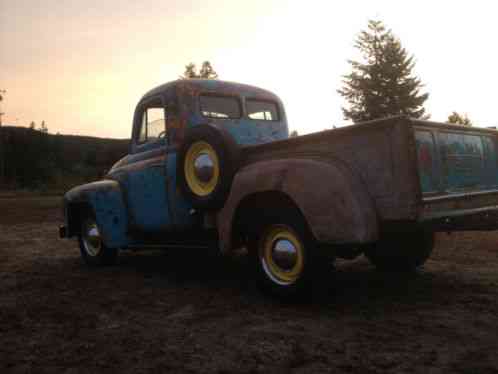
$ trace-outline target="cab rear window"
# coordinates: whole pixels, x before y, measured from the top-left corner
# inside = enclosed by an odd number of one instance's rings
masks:
[[[200,106],[201,112],[203,116],[212,118],[229,119],[237,119],[241,117],[241,107],[239,99],[235,97],[229,96],[201,95],[200,96]]]
[[[247,114],[250,119],[268,121],[278,121],[279,119],[278,107],[275,102],[258,100],[252,99],[247,99],[246,104]]]

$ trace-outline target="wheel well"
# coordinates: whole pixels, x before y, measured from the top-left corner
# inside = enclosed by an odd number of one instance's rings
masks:
[[[91,206],[85,202],[79,202],[75,203],[69,203],[67,206],[68,228],[69,236],[71,237],[80,234],[81,230],[82,221],[82,217],[89,214],[92,210]]]
[[[299,208],[295,203],[287,194],[279,191],[268,191],[266,192],[260,192],[249,195],[243,198],[240,202],[235,212],[232,227],[231,237],[232,241],[232,247],[236,248],[245,244],[249,237],[257,233],[261,224],[268,218],[274,217],[276,211],[283,215],[290,214],[298,214],[307,225],[307,221]]]

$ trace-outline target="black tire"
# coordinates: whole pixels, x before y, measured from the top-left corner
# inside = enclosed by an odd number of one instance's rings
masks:
[[[323,272],[317,272],[320,262],[315,242],[302,215],[294,210],[280,212],[274,215],[262,217],[258,226],[254,228],[249,241],[249,251],[259,287],[265,292],[284,300],[301,300],[311,295],[311,288],[318,279],[317,274],[323,275]],[[280,229],[296,238],[300,244],[302,266],[292,267],[290,271],[291,276],[287,278],[281,276],[282,269],[275,262],[270,265],[270,261],[265,255],[268,251],[269,246],[275,247],[278,240],[278,233],[275,240],[275,232]],[[294,277],[294,270],[298,268],[300,269]],[[284,235],[280,237],[285,240],[286,236]]]
[[[114,265],[117,261],[118,251],[116,248],[109,248],[105,246],[100,235],[95,219],[91,214],[86,217],[83,217],[81,230],[78,239],[81,256],[86,265],[94,267]],[[90,238],[89,231],[96,230],[94,236],[93,234]]]
[[[189,201],[191,201],[193,207],[208,210],[213,210],[221,208],[224,204],[228,196],[233,179],[238,166],[239,149],[232,137],[226,130],[220,129],[211,125],[199,125],[189,130],[181,147],[179,150],[177,162],[177,175],[179,187]],[[206,183],[194,173],[187,173],[190,164],[193,170],[193,159],[192,153],[199,155],[203,153],[212,156],[214,151],[214,163],[217,167],[218,173],[208,174],[208,179]],[[207,153],[201,150],[196,153],[194,148],[203,143],[207,150]],[[194,187],[198,187],[196,191]]]
[[[383,235],[379,241],[371,245],[364,253],[371,263],[375,265],[379,270],[393,272],[408,271],[412,271],[423,265],[431,255],[434,245],[434,232],[426,231],[422,229],[408,232],[395,232]]]

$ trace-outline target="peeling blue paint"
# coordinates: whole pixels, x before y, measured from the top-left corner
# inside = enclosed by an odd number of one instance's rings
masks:
[[[437,191],[439,187],[438,182],[437,165],[435,155],[435,145],[433,135],[430,131],[416,131],[415,135],[416,137],[416,146],[418,158],[418,165],[421,188],[424,193]]]
[[[438,192],[442,193],[461,192],[468,190],[486,190],[498,187],[498,175],[496,171],[498,164],[495,141],[489,135],[470,134],[466,132],[446,130],[425,130],[417,129],[415,133],[419,171],[421,189],[423,193]]]
[[[177,152],[169,152],[167,160],[167,167],[169,171],[176,171],[168,173],[168,190],[170,205],[171,203],[174,218],[173,221],[176,229],[183,229],[191,227],[195,224],[195,219],[191,213],[192,209],[192,205],[184,196],[178,187],[177,182],[177,175],[176,170],[177,156]]]
[[[130,242],[127,234],[128,218],[126,207],[123,198],[123,194],[119,185],[116,181],[105,180],[103,181],[95,182],[76,187],[66,193],[65,198],[66,203],[88,203],[92,209],[95,215],[96,221],[101,231],[104,242],[107,246],[114,248],[124,247]]]
[[[167,176],[166,166],[164,160],[155,165],[151,165],[137,170],[130,170],[126,179],[127,199],[129,214],[132,220],[131,225],[134,230],[139,230],[145,232],[154,232],[163,230],[168,228],[171,223],[169,203],[167,197],[166,174]]]
[[[179,80],[155,88],[143,96],[135,111],[132,135],[138,137],[144,109],[151,98],[160,98],[166,108],[166,118],[167,128],[166,137],[154,142],[142,144],[132,137],[129,155],[116,163],[107,176],[107,180],[78,187],[68,192],[65,200],[86,202],[92,206],[106,245],[117,248],[137,243],[133,233],[161,233],[177,230],[191,229],[198,224],[198,216],[193,213],[191,204],[182,194],[178,186],[176,172],[177,150],[182,143],[187,129],[196,126],[211,124],[225,128],[233,137],[236,143],[243,145],[260,144],[288,138],[288,129],[284,108],[279,98],[270,92],[259,88],[241,84],[216,80]],[[237,119],[206,118],[201,114],[199,104],[199,94],[235,95],[241,102],[241,117]],[[278,108],[278,119],[271,121],[256,120],[248,118],[245,108],[246,99],[255,99],[274,102]]]
[[[207,118],[198,113],[195,113],[190,115],[188,123],[188,127],[192,127],[208,123],[216,124],[225,129],[231,134],[237,144],[242,145],[250,145],[261,144],[288,138],[288,129],[286,123],[281,121],[261,121],[243,118],[239,119],[217,119]]]

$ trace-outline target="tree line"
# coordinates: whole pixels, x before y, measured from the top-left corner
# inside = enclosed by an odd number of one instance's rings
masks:
[[[128,140],[106,139],[71,135],[49,134],[47,126],[44,122],[43,125],[37,128],[33,125],[28,128],[18,127],[2,127],[1,131],[2,141],[2,155],[5,159],[3,174],[0,178],[3,188],[12,189],[36,189],[65,190],[76,185],[101,178],[114,163],[128,152]]]

